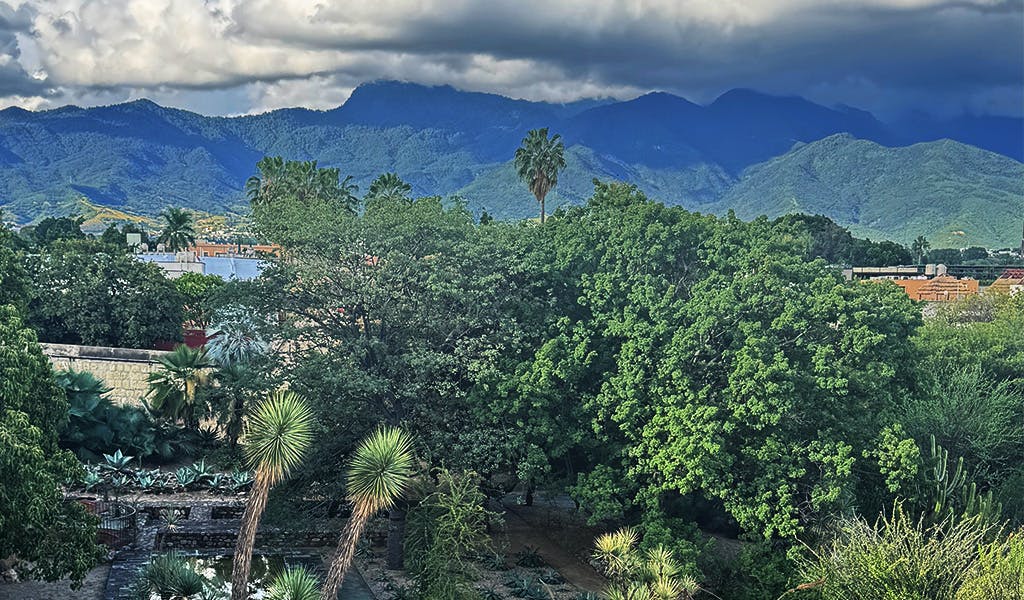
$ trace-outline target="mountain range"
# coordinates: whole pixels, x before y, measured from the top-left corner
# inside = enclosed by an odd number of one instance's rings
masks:
[[[237,117],[210,117],[141,100],[96,108],[65,107],[36,113],[13,107],[0,112],[0,206],[21,223],[46,215],[74,212],[84,198],[93,204],[133,214],[153,215],[171,204],[214,213],[246,210],[242,187],[262,155],[317,161],[352,175],[363,191],[380,172],[395,172],[412,185],[414,194],[461,195],[471,209],[503,218],[533,216],[537,204],[516,177],[510,159],[527,129],[546,126],[564,137],[568,165],[547,204],[581,203],[592,193],[592,179],[632,181],[653,198],[703,212],[721,213],[733,209],[741,218],[797,211],[828,215],[857,233],[905,242],[924,234],[935,246],[1018,245],[1024,201],[1024,119],[970,115],[945,120],[917,114],[884,123],[867,112],[844,106],[826,107],[798,97],[779,97],[743,89],[731,90],[705,106],[660,91],[626,101],[600,99],[561,104],[517,100],[496,95],[396,82],[377,82],[359,86],[339,108],[322,111],[295,108]]]

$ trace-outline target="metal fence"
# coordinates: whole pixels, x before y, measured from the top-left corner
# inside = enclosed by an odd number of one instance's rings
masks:
[[[99,517],[100,521],[98,528],[98,542],[112,548],[120,548],[134,542],[138,531],[137,512],[136,508],[126,503],[115,501],[103,501],[79,500],[89,512]]]

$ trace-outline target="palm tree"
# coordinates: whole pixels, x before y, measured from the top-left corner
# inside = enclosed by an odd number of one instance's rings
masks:
[[[192,216],[186,211],[180,208],[169,208],[160,214],[164,220],[164,227],[158,239],[158,243],[162,243],[170,250],[176,252],[187,248],[195,244],[196,236]]]
[[[927,253],[930,248],[930,244],[924,236],[918,236],[911,245],[911,250],[918,264],[922,263]]]
[[[363,441],[356,450],[350,461],[346,476],[347,497],[353,504],[352,514],[340,537],[337,551],[329,570],[326,582],[322,591],[322,600],[336,600],[338,590],[351,565],[357,543],[371,517],[379,511],[391,508],[407,489],[411,479],[413,460],[411,439],[406,432],[398,428],[382,426]]]
[[[547,128],[530,130],[515,153],[514,162],[518,177],[526,183],[540,205],[540,220],[543,225],[545,219],[545,197],[557,183],[559,172],[565,168],[564,146],[558,133],[549,138]]]
[[[398,200],[407,198],[412,189],[410,185],[399,178],[396,173],[384,173],[376,178],[370,185],[367,196],[368,199],[375,199]]]
[[[162,369],[148,376],[150,408],[173,419],[182,419],[188,427],[195,427],[199,424],[196,412],[196,398],[198,390],[207,383],[213,363],[208,360],[205,348],[192,349],[182,344],[159,359]]]
[[[245,194],[251,204],[270,204],[282,199],[294,200],[304,204],[319,202],[332,203],[347,212],[354,213],[358,202],[355,194],[358,190],[351,175],[341,181],[339,168],[319,168],[317,161],[286,161],[280,157],[265,157],[257,163],[258,174],[250,177],[245,183]]]
[[[243,514],[234,556],[232,575],[232,600],[246,600],[248,596],[248,582],[256,533],[261,516],[265,509],[269,492],[272,486],[286,478],[289,472],[299,464],[312,439],[313,415],[307,404],[295,392],[279,390],[258,405],[247,421],[243,435],[243,446],[247,461],[256,472],[253,485]]]
[[[247,364],[267,351],[268,345],[260,329],[260,321],[241,306],[233,306],[216,312],[212,325],[205,331],[208,339],[206,346],[210,359],[223,367]]]

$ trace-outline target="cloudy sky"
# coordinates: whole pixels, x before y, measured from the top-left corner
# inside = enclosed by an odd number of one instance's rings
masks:
[[[802,95],[827,104],[845,103],[887,114],[910,110],[1020,115],[1024,110],[1024,0],[363,0],[0,0],[0,105],[45,108],[66,104],[97,105],[143,97],[208,114],[241,114],[288,106],[331,107],[341,104],[360,81],[398,79],[556,102],[596,96],[630,97],[652,90],[667,90],[704,103],[729,88],[746,87],[773,93]]]

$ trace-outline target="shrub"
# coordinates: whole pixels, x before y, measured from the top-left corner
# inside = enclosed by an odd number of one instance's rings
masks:
[[[469,585],[474,572],[470,559],[487,548],[488,540],[486,529],[490,515],[483,506],[485,499],[479,488],[478,478],[473,474],[441,470],[438,474],[436,488],[409,512],[408,533],[405,545],[410,565],[420,596],[425,600],[451,600],[470,597],[475,593]]]
[[[1024,597],[1024,530],[1019,530],[1004,540],[992,542],[979,550],[976,569],[956,594],[956,600],[1017,600]]]
[[[978,518],[947,520],[934,525],[925,525],[922,519],[913,520],[898,503],[890,516],[883,516],[873,527],[858,517],[841,523],[837,537],[818,551],[813,557],[803,560],[800,569],[803,584],[795,589],[817,588],[823,600],[848,600],[872,598],[927,598],[931,600],[956,600],[958,591],[970,577],[975,567],[979,547],[993,528]]]

